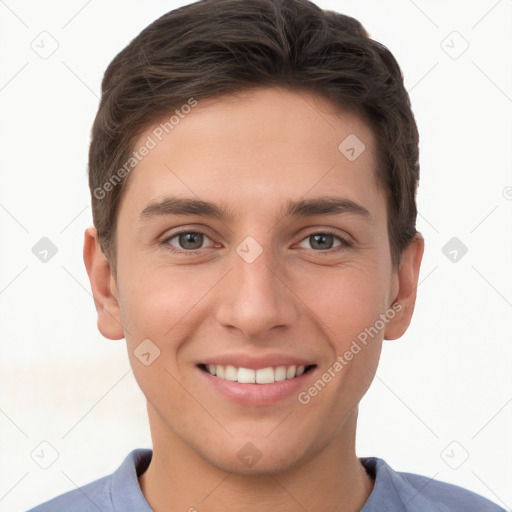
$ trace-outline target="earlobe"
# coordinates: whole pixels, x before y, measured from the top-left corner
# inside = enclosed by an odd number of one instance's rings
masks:
[[[391,340],[399,338],[405,333],[411,321],[415,305],[420,267],[424,250],[424,240],[421,234],[417,233],[402,253],[402,260],[398,272],[399,289],[393,302],[393,308],[396,312],[394,318],[387,324],[384,335],[384,339]]]
[[[97,325],[102,335],[109,339],[116,340],[124,338],[124,330],[122,324],[118,299],[117,291],[114,278],[112,274],[111,267],[104,255],[99,244],[96,228],[92,227],[85,230],[83,256],[90,282],[98,317]]]

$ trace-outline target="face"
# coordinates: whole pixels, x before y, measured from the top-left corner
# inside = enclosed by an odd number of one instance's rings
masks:
[[[410,258],[405,254],[400,272],[392,267],[387,228],[385,195],[375,179],[375,140],[369,127],[356,115],[341,110],[319,96],[270,88],[198,103],[138,164],[132,173],[120,205],[117,227],[117,279],[100,265],[100,252],[86,241],[86,261],[97,301],[104,304],[99,317],[99,329],[110,338],[125,337],[134,374],[146,397],[155,449],[159,442],[190,447],[205,460],[226,471],[247,472],[284,471],[313,458],[331,444],[352,446],[358,405],[376,370],[383,338],[398,338],[408,326],[421,255],[419,248]],[[154,135],[157,122],[139,138],[138,148]]]

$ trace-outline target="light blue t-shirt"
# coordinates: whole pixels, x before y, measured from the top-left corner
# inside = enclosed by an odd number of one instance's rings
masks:
[[[412,474],[395,472],[381,459],[373,457],[360,459],[367,471],[375,480],[373,489],[361,512],[507,512],[502,508],[476,494],[460,487]],[[152,512],[138,484],[138,477],[148,468],[153,452],[147,449],[137,449],[130,453],[119,468],[112,474],[57,497],[32,509],[28,512],[100,512]]]

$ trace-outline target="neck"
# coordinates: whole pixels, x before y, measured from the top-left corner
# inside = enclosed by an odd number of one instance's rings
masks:
[[[302,512],[306,510],[322,510],[326,512],[356,512],[361,510],[373,487],[373,482],[355,454],[355,430],[357,415],[356,409],[335,438],[312,458],[285,472],[251,475],[226,472],[212,464],[168,429],[153,428],[155,421],[150,421],[154,448],[151,462],[145,473],[139,477],[139,485],[153,512],[238,512],[242,510],[257,510],[261,512]]]

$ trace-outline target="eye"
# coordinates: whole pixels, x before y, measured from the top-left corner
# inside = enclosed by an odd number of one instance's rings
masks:
[[[315,249],[317,251],[329,251],[334,248],[334,252],[338,250],[342,250],[347,247],[351,246],[350,242],[344,238],[331,232],[327,231],[323,232],[313,233],[306,237],[301,243],[309,243],[311,248]],[[337,238],[339,242],[337,245],[333,245]]]
[[[205,240],[211,240],[204,233],[196,231],[183,231],[174,234],[163,241],[162,244],[169,248],[173,252],[192,252],[203,248],[202,246]],[[177,242],[178,246],[175,245]]]

